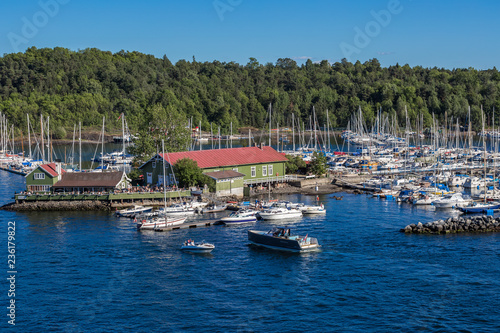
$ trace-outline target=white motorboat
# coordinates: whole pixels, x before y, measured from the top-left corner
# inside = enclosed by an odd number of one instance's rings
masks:
[[[462,193],[452,193],[454,194],[449,194],[433,202],[432,205],[437,208],[447,208],[464,207],[468,205],[468,204],[473,201],[467,196],[463,196]]]
[[[413,199],[412,202],[415,205],[430,205],[437,200],[441,198],[442,197],[434,194],[432,194],[420,193],[422,194],[418,197]]]
[[[152,230],[170,227],[184,223],[186,221],[186,217],[178,217],[174,218],[164,217],[153,217],[155,218],[140,220],[142,221],[138,222],[137,227],[140,230]]]
[[[242,209],[235,212],[234,212],[228,216],[221,219],[222,222],[227,223],[235,224],[236,223],[243,223],[256,222],[257,218],[256,216],[257,212],[257,211],[250,209]]]
[[[189,241],[184,242],[182,246],[181,245],[181,250],[188,252],[195,253],[208,253],[212,251],[215,247],[214,244],[204,242],[204,241],[197,243],[196,242],[192,240],[187,240]]]
[[[128,217],[133,217],[140,214],[147,213],[152,211],[153,207],[146,207],[139,205],[135,205],[130,208],[125,209],[121,210],[117,210],[116,213],[117,216]]]
[[[277,207],[273,207],[258,213],[259,217],[264,220],[276,220],[302,217],[302,212],[300,209],[294,208]]]
[[[323,204],[319,204],[321,205],[306,205],[299,207],[299,208],[303,215],[304,214],[326,214],[326,209],[325,209]]]
[[[195,209],[184,204],[176,204],[171,206],[159,209],[159,215],[188,215],[193,214],[197,211]]]
[[[208,205],[204,208],[202,209],[202,213],[213,213],[220,212],[226,210],[227,206],[226,204],[216,205],[218,204],[214,204],[212,205]]]

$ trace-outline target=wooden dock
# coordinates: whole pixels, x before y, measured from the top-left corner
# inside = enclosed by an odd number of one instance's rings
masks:
[[[219,219],[216,219],[212,220],[207,220],[199,222],[188,223],[184,223],[179,225],[171,226],[173,227],[157,228],[153,230],[157,232],[174,231],[172,230],[189,229],[203,227],[208,227],[214,225],[221,224]]]

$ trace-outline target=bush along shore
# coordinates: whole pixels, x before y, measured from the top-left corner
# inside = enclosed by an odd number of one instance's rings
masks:
[[[455,217],[444,220],[439,220],[423,224],[420,222],[417,224],[411,224],[400,230],[402,232],[410,234],[437,234],[460,233],[473,233],[496,232],[500,232],[500,218],[495,218],[492,216],[485,216],[475,216],[467,218],[461,217]]]

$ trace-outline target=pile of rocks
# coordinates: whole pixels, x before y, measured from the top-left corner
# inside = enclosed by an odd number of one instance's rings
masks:
[[[474,232],[500,232],[500,218],[495,218],[492,216],[488,216],[475,216],[467,218],[461,217],[456,217],[430,222],[423,224],[420,222],[417,224],[411,224],[400,230],[402,232],[416,234],[444,234],[451,233]]]

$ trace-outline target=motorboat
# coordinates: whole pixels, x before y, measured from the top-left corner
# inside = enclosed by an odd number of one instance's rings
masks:
[[[250,209],[241,209],[237,211],[232,213],[228,216],[221,219],[221,221],[227,224],[228,223],[232,224],[239,223],[243,223],[256,222],[257,218],[256,216],[257,212],[257,211]]]
[[[156,217],[148,219],[144,219],[137,223],[137,226],[138,230],[153,230],[157,229],[166,228],[182,224],[186,221],[186,217],[178,217],[174,218],[164,217]]]
[[[185,204],[176,204],[171,206],[163,208],[160,208],[159,213],[159,215],[186,215],[195,214],[196,210],[193,208]]]
[[[454,193],[452,194],[448,194],[443,197],[436,200],[432,202],[432,205],[437,208],[447,208],[462,207],[466,206],[473,201],[472,200],[471,198],[467,196],[463,196],[462,193]]]
[[[181,245],[181,250],[188,252],[195,253],[209,253],[215,248],[214,244],[204,242],[204,241],[197,243],[193,240],[188,240]]]
[[[137,215],[150,212],[152,211],[153,207],[146,207],[139,205],[135,205],[131,207],[126,209],[121,210],[117,210],[115,214],[120,217],[134,217]]]
[[[266,220],[274,220],[303,217],[302,216],[302,212],[300,209],[288,207],[289,208],[283,207],[273,207],[260,212],[258,212],[258,215],[261,219]]]
[[[325,209],[323,204],[322,203],[319,205],[306,205],[299,207],[299,208],[303,215],[309,214],[326,214],[326,209]]]
[[[424,192],[421,192],[418,196],[413,198],[411,202],[415,205],[432,205],[435,201],[440,199],[442,197],[434,194],[428,194]]]
[[[215,213],[220,212],[226,210],[227,206],[226,204],[219,205],[215,204],[211,204],[213,205],[208,205],[204,208],[202,209],[202,213]]]
[[[498,202],[479,203],[475,202],[471,202],[470,204],[464,207],[454,207],[460,211],[465,214],[488,213],[488,211],[496,211],[500,210],[500,203]]]
[[[277,250],[297,252],[301,252],[317,250],[320,246],[316,238],[305,236],[306,237],[290,234],[290,229],[284,228],[274,228],[273,230],[267,231],[248,230],[248,238],[251,244]]]

